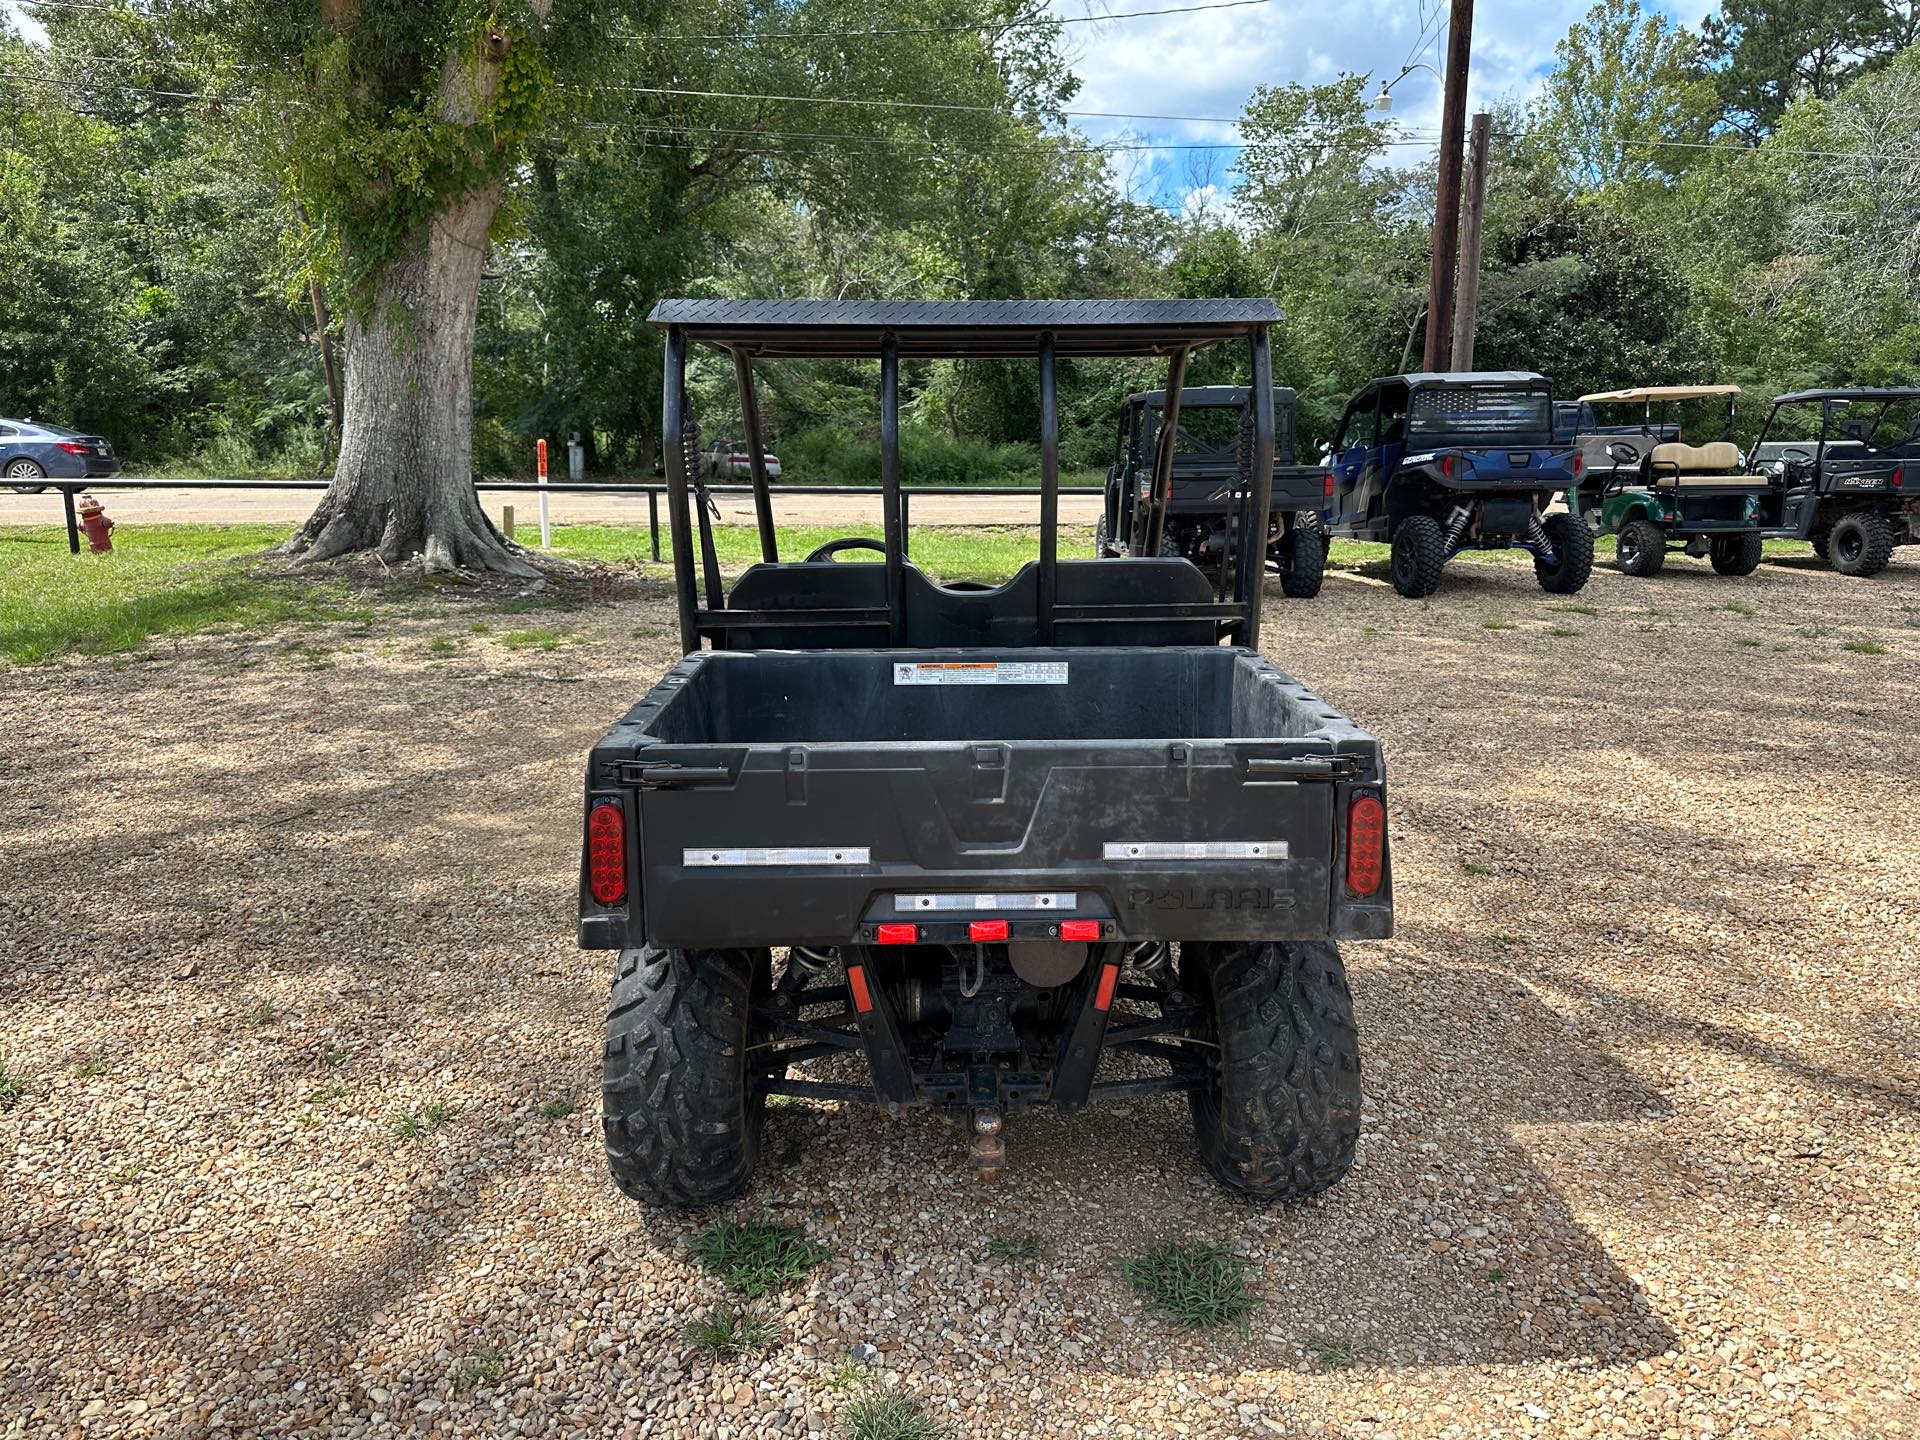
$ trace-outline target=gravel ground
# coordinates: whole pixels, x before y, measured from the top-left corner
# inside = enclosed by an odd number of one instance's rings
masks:
[[[673,657],[665,593],[550,618],[397,608],[366,630],[167,641],[140,658],[1,673],[0,1049],[28,1089],[0,1120],[0,1437],[431,1434],[742,1436],[830,1433],[845,1399],[829,1382],[852,1344],[878,1346],[874,1369],[964,1436],[1888,1437],[1920,1434],[1920,844],[1912,718],[1920,704],[1920,563],[1866,583],[1786,562],[1733,582],[1685,560],[1652,582],[1603,571],[1571,606],[1542,595],[1520,567],[1460,562],[1432,603],[1401,602],[1375,572],[1335,575],[1317,603],[1272,603],[1264,649],[1388,741],[1400,937],[1350,948],[1370,1091],[1359,1165],[1339,1190],[1307,1208],[1264,1210],[1225,1199],[1200,1176],[1178,1099],[1012,1122],[1009,1172],[989,1188],[966,1175],[950,1124],[798,1103],[772,1112],[761,1182],[727,1214],[801,1223],[831,1257],[776,1304],[780,1341],[754,1360],[709,1365],[681,1332],[724,1295],[686,1250],[697,1223],[629,1204],[606,1181],[596,1128],[598,1036],[611,959],[571,947],[582,754]],[[1141,1307],[1115,1277],[1118,1259],[1165,1237],[1212,1239],[1248,1257],[1262,1301],[1245,1333],[1182,1334]],[[1034,1230],[1048,1239],[1038,1260],[995,1260],[989,1240]],[[506,644],[514,624],[570,627],[556,651]]]

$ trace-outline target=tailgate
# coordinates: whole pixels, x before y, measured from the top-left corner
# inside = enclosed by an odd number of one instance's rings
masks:
[[[1100,921],[1103,937],[1129,939],[1314,938],[1334,932],[1385,934],[1391,899],[1384,891],[1370,907],[1335,905],[1334,886],[1346,793],[1356,784],[1379,785],[1377,744],[1361,739],[1345,752],[1318,738],[1217,741],[842,743],[733,746],[656,744],[622,768],[638,818],[640,903],[646,940],[675,946],[842,944],[867,939],[876,924],[918,920],[925,939],[964,938],[969,915],[1012,916],[1012,935],[1043,935],[1062,918]]]

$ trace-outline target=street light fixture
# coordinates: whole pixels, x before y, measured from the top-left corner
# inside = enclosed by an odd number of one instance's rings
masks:
[[[1402,68],[1392,81],[1384,81],[1377,95],[1373,98],[1372,107],[1375,112],[1383,114],[1391,113],[1393,107],[1392,88],[1416,69],[1425,70],[1444,83],[1444,78],[1433,66],[1417,62]]]

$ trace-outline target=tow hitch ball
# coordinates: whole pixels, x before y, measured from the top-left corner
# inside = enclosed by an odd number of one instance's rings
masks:
[[[968,1148],[967,1163],[982,1179],[994,1179],[1005,1166],[1004,1118],[999,1110],[983,1108],[973,1111],[971,1119],[972,1137]]]

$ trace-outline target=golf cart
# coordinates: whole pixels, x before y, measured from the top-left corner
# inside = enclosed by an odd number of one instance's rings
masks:
[[[1897,545],[1920,543],[1920,388],[1884,387],[1810,390],[1778,396],[1754,449],[1754,465],[1772,477],[1777,520],[1767,534],[1811,541],[1817,554],[1842,574],[1866,577],[1885,569]]]
[[[1571,489],[1579,477],[1579,452],[1556,440],[1551,382],[1531,372],[1409,373],[1371,381],[1348,403],[1333,444],[1334,491],[1331,536],[1389,542],[1393,585],[1406,598],[1421,598],[1435,593],[1445,564],[1464,550],[1520,548],[1532,553],[1537,581],[1549,593],[1575,594],[1590,578],[1593,547],[1591,531],[1572,514],[1546,512],[1555,495]]]
[[[1583,467],[1570,503],[1596,533],[1617,535],[1617,563],[1624,574],[1646,577],[1660,572],[1670,551],[1709,558],[1716,573],[1745,577],[1760,565],[1764,503],[1772,489],[1768,476],[1748,472],[1731,435],[1740,386],[1730,385],[1642,387],[1589,394],[1580,399],[1582,421],[1577,439]],[[1712,426],[1724,437],[1698,446],[1685,440],[1705,428],[1692,422],[1709,406],[1717,418]],[[1602,417],[1622,414],[1612,407],[1629,407],[1638,412],[1638,423],[1600,423]]]
[[[1096,528],[1096,556],[1153,555],[1188,559],[1222,579],[1231,571],[1246,517],[1252,471],[1253,424],[1245,386],[1217,385],[1183,389],[1178,396],[1179,423],[1169,429],[1164,423],[1166,391],[1158,390],[1128,396],[1121,409],[1117,456],[1107,475],[1103,511]],[[1332,486],[1325,467],[1294,464],[1295,391],[1280,387],[1274,391],[1275,462],[1265,540],[1268,562],[1281,578],[1283,593],[1292,598],[1312,598],[1321,588],[1327,547],[1320,511]],[[1159,471],[1161,446],[1171,443],[1170,494],[1164,498],[1164,529],[1156,538],[1150,521],[1157,505],[1150,481]]]
[[[585,778],[579,943],[619,952],[604,1043],[603,1133],[612,1178],[630,1197],[677,1208],[721,1203],[750,1184],[769,1095],[945,1110],[967,1116],[973,1164],[989,1172],[1004,1164],[1008,1113],[1173,1092],[1188,1094],[1201,1161],[1223,1186],[1258,1199],[1306,1198],[1338,1182],[1355,1153],[1361,1098],[1356,1030],[1337,940],[1387,937],[1393,922],[1381,744],[1258,654],[1262,565],[1244,552],[1224,600],[1185,558],[1063,559],[1058,555],[1059,357],[1167,356],[1170,425],[1189,355],[1204,346],[1240,342],[1251,349],[1257,515],[1265,512],[1273,450],[1269,332],[1281,315],[1269,300],[939,302],[662,300],[650,318],[665,331],[664,437],[682,660],[592,749]],[[708,513],[689,504],[697,450],[685,376],[694,345],[732,357],[750,457],[759,454],[757,360],[879,361],[881,538],[846,537],[783,560],[762,466],[753,475],[761,560],[724,578]],[[1039,557],[1001,584],[941,583],[906,559],[899,423],[902,361],[1004,360],[1033,377],[1041,429]],[[822,1076],[792,1068],[822,1058],[841,1062]]]

